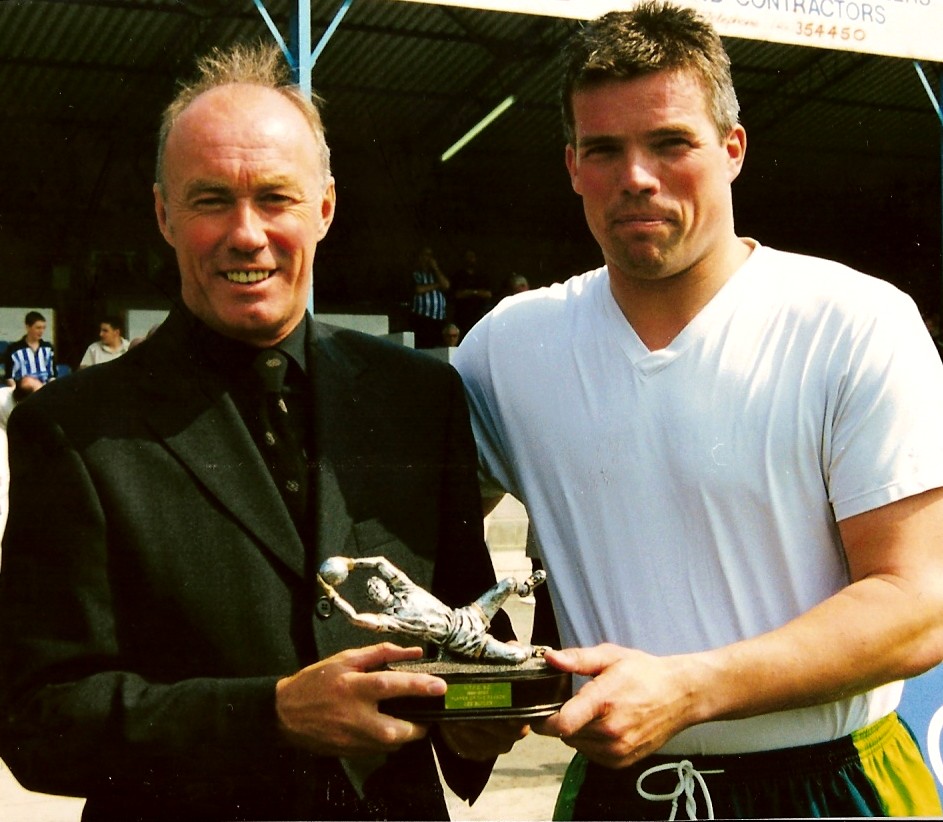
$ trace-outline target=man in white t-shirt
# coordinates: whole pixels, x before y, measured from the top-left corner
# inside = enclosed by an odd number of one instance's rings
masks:
[[[567,169],[607,265],[563,283],[505,300],[467,334],[453,361],[466,382],[479,448],[484,496],[512,493],[526,505],[544,563],[565,651],[547,651],[546,660],[586,682],[558,713],[533,726],[578,750],[561,790],[558,818],[633,819],[670,815],[684,793],[691,813],[700,800],[719,817],[789,817],[941,814],[934,784],[913,740],[894,714],[902,679],[930,669],[943,657],[943,368],[912,300],[888,284],[830,262],[776,251],[735,235],[731,188],[745,158],[746,140],[722,42],[710,25],[691,10],[645,2],[630,12],[613,12],[579,29],[567,50],[563,94]]]
[[[78,367],[82,368],[107,362],[118,358],[128,351],[130,343],[123,335],[122,321],[116,317],[106,317],[100,322],[99,341],[92,343],[87,349]]]

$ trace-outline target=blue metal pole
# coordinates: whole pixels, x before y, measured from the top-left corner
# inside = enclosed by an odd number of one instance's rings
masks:
[[[316,63],[319,57],[336,31],[342,20],[352,5],[353,0],[344,0],[344,1],[312,52],[310,60],[312,68]]]
[[[938,100],[920,62],[914,60],[914,67],[927,93],[933,107],[943,127],[943,75],[941,75],[941,99]]]
[[[292,30],[292,49],[296,58],[294,66],[296,81],[305,94],[310,97],[312,92],[312,75],[313,63],[311,59],[312,42],[311,21],[311,0],[298,0],[291,18]]]
[[[276,42],[280,47],[293,70],[296,82],[309,96],[312,92],[312,71],[319,57],[326,47],[352,5],[353,0],[344,0],[315,47],[312,49],[311,16],[311,0],[298,0],[290,16],[290,43],[286,43],[273,19],[265,7],[264,0],[252,0]]]
[[[939,83],[939,98],[934,91],[920,62],[915,60],[913,63],[916,71],[926,91],[941,124],[940,145],[941,177],[941,208],[943,208],[943,71],[940,72]],[[941,271],[940,316],[943,319],[943,247],[941,247]],[[941,236],[943,236],[943,218],[941,218]]]
[[[253,0],[256,7],[273,36],[285,55],[298,85],[307,96],[311,98],[313,91],[312,73],[317,60],[333,36],[354,0],[344,0],[316,46],[312,50],[312,33],[311,0],[298,0],[290,15],[290,42],[286,43],[277,26],[264,5],[264,0]],[[314,312],[313,290],[309,296],[308,307],[310,311]]]
[[[254,3],[276,42],[280,47],[290,65],[294,69],[297,65],[297,61],[282,36],[276,24],[269,14],[264,4],[264,0],[254,0]]]

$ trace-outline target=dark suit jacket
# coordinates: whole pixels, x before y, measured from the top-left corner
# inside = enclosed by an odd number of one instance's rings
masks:
[[[341,615],[318,616],[315,570],[327,555],[384,555],[451,605],[465,605],[494,583],[494,575],[482,538],[475,454],[461,384],[453,370],[426,356],[369,337],[307,321],[316,403],[317,459],[317,535],[306,550],[221,377],[194,351],[187,318],[174,313],[153,338],[112,363],[84,370],[48,387],[20,405],[10,419],[11,513],[3,544],[0,604],[0,754],[27,789],[88,797],[87,819],[270,819],[367,817],[442,818],[446,813],[428,742],[406,746],[369,779],[364,802],[358,802],[338,760],[314,757],[282,744],[276,733],[273,692],[277,679],[342,649],[388,638],[355,631]],[[468,768],[446,753],[441,755],[443,770],[461,795],[477,794],[491,769]]]

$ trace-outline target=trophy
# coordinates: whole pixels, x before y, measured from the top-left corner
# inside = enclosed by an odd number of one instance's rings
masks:
[[[487,633],[493,616],[511,596],[525,597],[546,580],[546,572],[537,571],[520,584],[514,577],[501,580],[468,606],[451,608],[413,582],[385,557],[352,558],[331,557],[322,564],[317,578],[328,599],[355,626],[378,632],[392,632],[426,641],[439,648],[436,657],[389,664],[389,669],[432,674],[447,681],[447,693],[438,697],[410,697],[390,699],[380,703],[383,712],[415,722],[456,719],[533,718],[554,714],[571,694],[571,674],[552,668],[542,659],[546,647],[504,642]],[[366,598],[378,611],[358,612],[337,590],[355,569],[366,569],[373,574],[366,582]]]

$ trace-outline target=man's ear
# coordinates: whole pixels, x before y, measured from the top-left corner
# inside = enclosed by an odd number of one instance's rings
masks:
[[[728,158],[729,178],[731,183],[738,177],[743,165],[747,144],[746,132],[742,125],[737,124],[728,135],[725,142]]]
[[[578,182],[579,170],[577,157],[575,148],[571,143],[567,143],[565,151],[565,163],[570,176],[572,189],[578,194],[580,194],[579,181]]]
[[[323,194],[321,208],[321,231],[317,241],[322,240],[326,235],[334,217],[336,206],[336,191],[334,178],[330,177]]]
[[[161,188],[160,183],[155,183],[153,189],[155,201],[155,211],[160,232],[171,247],[174,247],[173,232],[170,224],[166,205]]]

